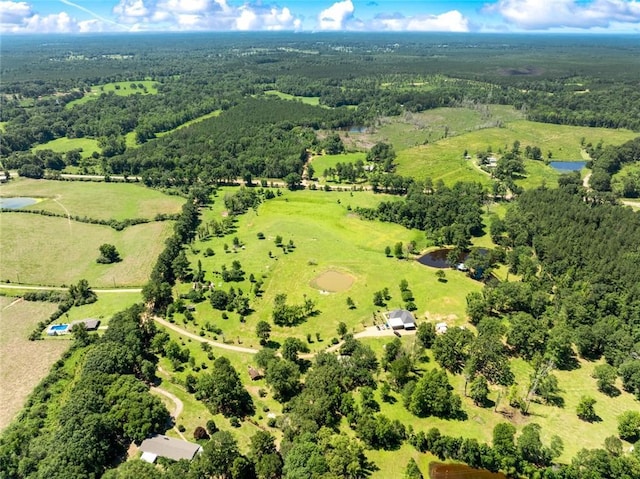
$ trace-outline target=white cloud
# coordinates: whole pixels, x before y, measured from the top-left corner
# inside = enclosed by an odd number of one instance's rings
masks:
[[[456,9],[439,15],[419,15],[411,17],[405,17],[401,14],[385,15],[380,15],[375,18],[370,26],[375,30],[394,31],[427,31],[450,32],[466,32],[470,31],[470,21]]]
[[[301,26],[301,20],[294,16],[288,8],[275,5],[266,6],[259,2],[249,3],[239,6],[233,6],[228,4],[227,0],[119,0],[118,4],[114,7],[113,12],[121,23],[133,24],[132,29],[137,31],[144,30],[168,29],[173,30],[299,30]]]
[[[552,2],[548,0],[499,0],[497,3],[485,6],[485,12],[499,13],[506,21],[526,30],[544,30],[556,28],[567,28],[589,29],[599,27],[608,27],[614,24],[633,24],[637,27],[640,23],[640,1],[634,0],[594,0],[587,2],[580,2],[576,0],[556,0]]]
[[[90,20],[79,21],[65,12],[55,13],[47,15],[42,15],[34,11],[32,5],[27,2],[0,1],[0,26],[2,32],[11,33],[77,33],[109,31],[114,29],[114,25],[110,24],[95,18]]]
[[[24,18],[33,16],[33,12],[31,6],[26,2],[0,1],[0,23],[5,24],[20,24]]]
[[[343,30],[348,28],[348,23],[353,17],[355,8],[351,0],[343,0],[335,3],[330,7],[320,12],[318,16],[318,28],[321,30]]]

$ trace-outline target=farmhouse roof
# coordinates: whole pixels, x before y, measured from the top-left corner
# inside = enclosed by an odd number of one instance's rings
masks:
[[[401,309],[397,309],[389,312],[389,319],[393,319],[397,318],[401,319],[404,324],[414,324],[415,320],[411,312]]]
[[[253,367],[249,366],[248,371],[249,377],[250,375],[251,380],[256,380],[260,379],[264,376],[263,375],[260,371]]]
[[[144,453],[150,453],[147,457],[151,454],[175,460],[185,459],[190,460],[202,449],[200,445],[178,439],[171,438],[163,435],[155,435],[144,440],[139,449]]]
[[[76,324],[84,324],[87,331],[92,331],[97,330],[100,324],[100,320],[90,318],[83,320],[78,320],[71,323],[71,328]]]

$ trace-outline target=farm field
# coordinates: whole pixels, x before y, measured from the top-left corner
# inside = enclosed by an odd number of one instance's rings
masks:
[[[65,215],[78,216],[99,219],[113,219],[120,220],[136,218],[143,218],[152,219],[159,213],[169,214],[178,213],[184,201],[181,197],[166,195],[156,190],[145,188],[142,184],[128,183],[84,182],[78,181],[54,181],[36,180],[25,178],[16,178],[9,183],[0,186],[0,195],[4,197],[19,196],[35,197],[42,201],[24,209],[43,210]]]
[[[142,80],[138,81],[126,81],[114,82],[101,85],[96,85],[91,87],[91,91],[81,98],[72,101],[66,104],[64,108],[72,108],[73,106],[85,103],[94,100],[102,94],[107,94],[112,93],[119,96],[127,96],[137,94],[157,94],[157,83],[152,80]],[[137,87],[135,89],[131,87],[131,83],[135,83]],[[141,83],[142,88],[138,87]]]
[[[27,302],[18,298],[6,296],[0,296],[0,400],[3,406],[0,411],[0,431],[7,427],[10,422],[21,409],[25,400],[32,390],[47,374],[53,364],[69,346],[69,341],[29,341],[27,337],[39,321],[45,320],[58,308],[54,303]]]
[[[76,149],[81,150],[81,154],[82,158],[89,158],[93,152],[100,152],[101,150],[96,139],[90,138],[75,138],[71,139],[63,137],[35,146],[32,151],[47,150],[51,150],[57,153],[64,153]]]
[[[324,178],[324,172],[329,168],[333,168],[338,163],[354,163],[359,160],[366,164],[366,153],[362,152],[351,152],[335,155],[320,155],[312,157],[311,164],[313,165],[315,178],[320,178],[326,183],[328,178]],[[345,182],[342,186],[347,188],[353,186]]]
[[[92,287],[110,287],[139,286],[145,284],[157,257],[164,247],[164,241],[171,234],[173,222],[169,221],[136,225],[119,232],[108,226],[87,224],[68,220],[64,218],[16,213],[3,213],[2,218],[2,228],[0,246],[0,255],[3,259],[2,280],[21,283],[55,286],[68,285],[85,278]],[[108,265],[97,264],[98,248],[105,243],[114,244],[122,257],[122,262]]]
[[[487,184],[489,176],[468,163],[473,160],[465,160],[463,154],[466,150],[472,157],[478,152],[491,150],[496,153],[510,149],[516,140],[520,141],[522,150],[528,145],[541,147],[544,157],[550,151],[554,160],[583,160],[581,148],[581,139],[585,137],[585,142],[595,144],[602,140],[603,145],[618,145],[635,137],[636,133],[626,130],[613,130],[607,129],[544,124],[522,120],[508,122],[501,128],[490,128],[471,132],[456,137],[443,139],[437,142],[412,148],[398,152],[398,165],[397,172],[402,175],[420,178],[430,175],[434,181],[441,179],[448,185],[457,181],[480,181]],[[542,164],[538,166],[527,162],[526,166],[532,167],[528,178],[515,182],[527,188],[535,187],[561,175],[548,166]]]

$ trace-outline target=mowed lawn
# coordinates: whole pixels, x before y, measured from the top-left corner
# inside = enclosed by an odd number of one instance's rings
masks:
[[[25,400],[37,384],[46,376],[52,365],[71,344],[67,341],[28,341],[28,336],[38,322],[45,320],[58,308],[54,303],[27,302],[17,298],[5,296],[0,296],[0,401],[2,405],[0,409],[0,431],[6,428],[22,407]],[[7,258],[4,254],[3,260]]]
[[[405,278],[414,294],[418,317],[463,322],[465,317],[465,297],[468,292],[480,290],[482,285],[455,271],[447,272],[448,283],[438,282],[433,269],[423,266],[413,259],[400,260],[385,257],[384,250],[387,245],[393,248],[397,242],[415,241],[420,249],[427,243],[423,232],[408,230],[398,225],[360,219],[352,210],[357,206],[372,206],[383,200],[397,199],[367,192],[284,191],[281,196],[263,203],[256,212],[251,211],[239,218],[237,234],[195,243],[199,255],[188,254],[194,269],[199,259],[205,272],[205,279],[214,281],[216,287],[241,289],[248,295],[252,287],[248,281],[224,284],[213,272],[221,270],[223,264],[229,269],[233,260],[239,261],[248,278],[250,274],[264,281],[263,296],[256,298],[250,294],[251,306],[255,311],[242,324],[236,313],[228,313],[228,320],[207,301],[196,305],[197,326],[185,326],[195,332],[207,321],[222,329],[226,341],[242,342],[245,346],[258,347],[254,326],[261,320],[271,321],[273,300],[277,294],[286,293],[288,304],[302,304],[305,296],[315,302],[318,314],[309,318],[297,328],[273,326],[273,339],[280,342],[288,336],[296,336],[306,341],[306,333],[312,336],[311,350],[324,349],[336,335],[337,324],[342,321],[355,332],[372,325],[374,312],[403,307],[398,284]],[[336,271],[352,279],[353,283],[346,291],[323,292],[314,285],[314,280],[325,271]],[[386,307],[379,308],[373,304],[373,293],[387,287],[391,296]],[[273,243],[279,234],[286,244],[292,239],[296,250],[286,254]],[[203,219],[222,219],[221,197]],[[232,250],[232,237],[236,235],[244,247],[229,253],[224,253],[224,243]],[[347,296],[355,302],[356,308],[351,310],[346,305]],[[207,258],[202,255],[209,246],[216,254]],[[191,283],[179,287],[180,292],[187,293]],[[264,234],[265,240],[256,239],[259,232]],[[320,343],[315,338],[315,333],[320,333]],[[178,314],[176,320],[182,327],[182,321]]]
[[[81,279],[87,279],[92,287],[140,286],[145,284],[157,257],[164,247],[164,241],[172,232],[173,221],[157,222],[129,227],[119,232],[108,226],[94,225],[71,221],[64,218],[14,213],[4,213],[1,218],[2,226],[0,230],[0,257],[4,258],[0,279],[18,283],[58,286],[74,283]],[[106,243],[115,245],[123,260],[118,263],[107,265],[97,264],[96,260],[99,255],[99,246]]]
[[[582,137],[588,143],[597,144],[600,140],[605,145],[619,145],[637,136],[634,132],[627,130],[619,130],[546,124],[520,120],[507,123],[502,128],[488,128],[441,140],[437,142],[408,149],[398,153],[398,165],[397,172],[402,175],[423,178],[429,175],[434,181],[441,179],[448,185],[458,181],[480,181],[488,184],[489,176],[479,171],[471,163],[475,158],[477,152],[490,150],[499,155],[500,151],[509,151],[516,140],[520,141],[520,147],[523,151],[526,146],[537,146],[542,150],[544,158],[551,151],[552,160],[579,161],[584,159],[581,144]],[[560,174],[541,162],[527,161],[525,166],[529,168],[527,178],[516,182],[526,188],[531,188],[556,179]],[[463,155],[466,150],[473,160],[465,160]]]
[[[96,139],[90,138],[75,138],[71,139],[64,137],[62,137],[34,147],[32,151],[47,150],[51,150],[58,153],[65,153],[74,150],[81,150],[81,156],[84,158],[89,158],[93,152],[100,152],[101,150]]]
[[[25,178],[16,178],[7,184],[0,186],[0,195],[4,197],[20,196],[35,197],[41,201],[24,209],[50,211],[59,214],[92,218],[97,219],[113,219],[120,220],[136,218],[152,219],[159,213],[171,214],[180,212],[184,199],[177,196],[171,196],[146,187],[138,183],[117,183],[43,180],[36,180]]]

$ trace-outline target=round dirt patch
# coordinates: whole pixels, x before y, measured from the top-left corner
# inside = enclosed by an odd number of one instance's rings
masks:
[[[354,282],[355,278],[350,275],[333,270],[327,270],[311,281],[311,286],[322,291],[333,292],[340,292],[349,289]]]

